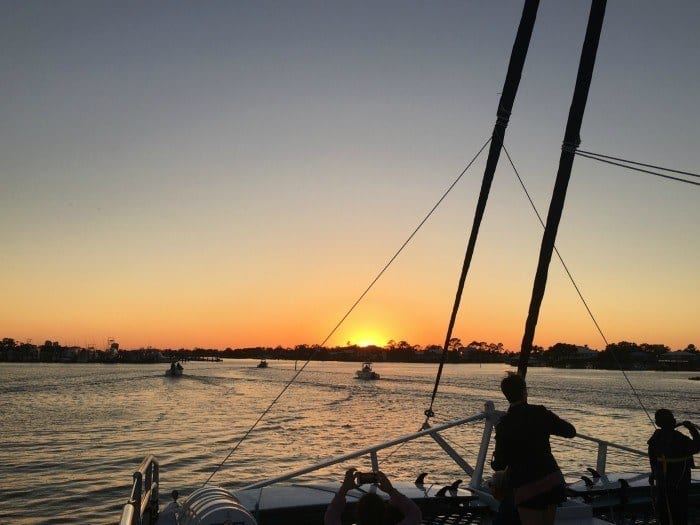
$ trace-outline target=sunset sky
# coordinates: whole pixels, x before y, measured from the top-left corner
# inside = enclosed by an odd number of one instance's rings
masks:
[[[285,346],[321,343],[490,135],[522,6],[520,1],[236,2],[112,2],[86,1],[9,1],[0,3],[0,337],[102,348],[113,337],[125,348]],[[700,342],[700,188],[576,158],[557,244],[608,340],[661,343],[676,349]],[[700,172],[700,1],[609,1],[581,137],[581,148],[682,170]],[[421,345],[443,343],[484,167],[485,153],[327,344],[384,344],[391,338]],[[505,157],[501,157],[454,334],[464,341],[502,342],[508,350],[519,349],[543,232]],[[505,144],[541,213],[545,217],[554,181],[589,9],[588,1],[542,1]],[[560,341],[601,349],[605,345],[556,259],[553,263],[534,343],[546,347]]]

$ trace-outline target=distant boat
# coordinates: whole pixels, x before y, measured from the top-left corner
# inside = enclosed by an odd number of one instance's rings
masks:
[[[167,371],[166,369],[165,375],[171,377],[179,377],[183,375],[183,369],[182,365],[178,362],[177,361],[173,361],[170,366],[170,367]]]
[[[356,378],[364,380],[376,380],[380,379],[380,375],[372,370],[371,362],[364,362],[361,369],[356,372]]]
[[[266,368],[268,367],[268,363],[267,362],[263,357],[257,366],[257,368]]]

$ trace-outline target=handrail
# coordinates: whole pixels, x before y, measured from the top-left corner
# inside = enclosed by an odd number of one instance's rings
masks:
[[[362,456],[369,455],[373,470],[379,469],[377,452],[400,444],[427,436],[433,437],[448,454],[472,479],[468,489],[486,500],[489,504],[493,503],[488,496],[481,484],[487,454],[493,427],[504,413],[495,409],[492,402],[487,402],[483,412],[436,426],[424,428],[417,432],[399,437],[376,445],[322,461],[310,466],[259,482],[243,486],[236,489],[241,491],[262,488]],[[123,508],[120,525],[154,525],[158,517],[159,463],[153,455],[148,455],[133,475],[133,484],[130,498]],[[448,429],[481,420],[485,421],[482,439],[477,456],[477,463],[473,468],[439,437],[439,433]],[[577,433],[575,437],[598,444],[597,470],[601,475],[605,474],[607,449],[612,448],[645,457],[645,452],[604,440]]]
[[[596,438],[580,434],[577,434],[576,437],[593,442],[598,443],[596,467],[597,472],[602,475],[605,474],[607,461],[607,449],[609,447],[625,451],[640,456],[646,457],[647,453],[628,447],[621,445]]]
[[[434,427],[429,428],[385,442],[380,444],[326,460],[279,476],[238,488],[237,490],[247,490],[260,488],[291,479],[308,473],[369,454],[375,469],[376,452],[393,446],[420,438],[428,435],[433,436],[446,429],[481,420],[487,420],[487,424],[483,434],[487,437],[482,442],[478,455],[478,461],[472,479],[477,482],[469,485],[471,489],[476,489],[481,482],[491,428],[504,413],[493,409],[493,404],[489,402],[483,412]],[[645,457],[645,452],[611,442],[577,433],[577,438],[598,443],[598,452],[597,471],[604,475],[606,465],[607,451],[608,447],[621,450]],[[458,465],[464,469],[464,464],[453,458]]]
[[[120,525],[152,525],[157,521],[158,513],[159,469],[159,463],[153,455],[148,455],[142,462],[137,470],[133,474],[133,481],[131,494],[129,500],[124,506],[120,521]]]
[[[237,490],[246,490],[260,488],[291,479],[299,476],[305,474],[352,459],[369,454],[376,454],[376,452],[399,444],[417,439],[426,436],[430,436],[444,430],[457,426],[494,417],[501,417],[499,412],[487,410],[478,414],[450,422],[434,427],[423,430],[407,435],[370,447],[366,448],[337,457],[329,459],[313,465],[284,474],[280,476],[245,486]]]
[[[648,453],[611,442],[606,441],[601,439],[588,436],[577,433],[575,437],[590,441],[595,442],[599,444],[603,444],[609,447],[614,448],[635,454],[637,455],[646,457]]]

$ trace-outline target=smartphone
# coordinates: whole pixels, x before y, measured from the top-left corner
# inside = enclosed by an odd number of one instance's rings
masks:
[[[364,473],[361,472],[357,474],[357,485],[369,484],[373,484],[377,482],[377,477],[374,472],[370,472]]]

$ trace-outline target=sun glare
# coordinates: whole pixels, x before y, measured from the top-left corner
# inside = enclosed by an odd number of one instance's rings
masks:
[[[359,347],[364,347],[375,346],[382,347],[385,345],[386,341],[379,333],[370,331],[364,331],[349,340],[349,344],[356,345]]]

